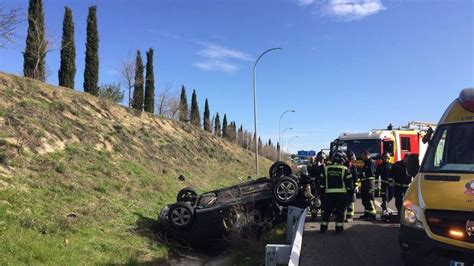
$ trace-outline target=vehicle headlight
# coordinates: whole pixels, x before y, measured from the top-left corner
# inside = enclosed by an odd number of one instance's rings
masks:
[[[417,229],[424,230],[422,219],[422,211],[420,207],[414,204],[410,201],[406,200],[403,204],[401,218],[401,224],[410,227]]]

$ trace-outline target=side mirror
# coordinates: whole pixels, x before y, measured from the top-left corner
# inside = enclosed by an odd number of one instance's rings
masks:
[[[415,177],[419,170],[419,159],[418,154],[411,154],[406,158],[407,160],[407,167],[406,165],[408,175]]]
[[[432,136],[434,131],[432,128],[433,127],[429,127],[425,135],[422,139],[422,142],[425,144],[431,141]]]

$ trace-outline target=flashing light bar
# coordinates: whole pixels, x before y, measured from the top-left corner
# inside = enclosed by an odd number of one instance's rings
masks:
[[[472,112],[474,112],[474,88],[466,88],[461,92],[459,96],[459,100],[462,106],[466,109]]]

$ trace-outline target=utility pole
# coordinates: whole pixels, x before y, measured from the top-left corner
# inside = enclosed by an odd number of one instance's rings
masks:
[[[272,48],[265,51],[258,57],[254,65],[253,72],[253,84],[254,104],[254,124],[255,144],[255,161],[256,175],[258,178],[259,174],[258,153],[258,143],[257,122],[257,104],[256,83],[256,70],[257,64],[262,57],[267,53],[274,50],[280,50],[281,48],[277,47],[279,48]]]

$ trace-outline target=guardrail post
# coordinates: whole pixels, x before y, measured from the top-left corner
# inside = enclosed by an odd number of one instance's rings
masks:
[[[275,266],[278,264],[287,264],[293,266],[297,266],[299,263],[299,259],[301,251],[303,231],[308,208],[302,209],[290,206],[287,211],[287,245],[269,244],[266,245],[265,263],[266,266]]]

